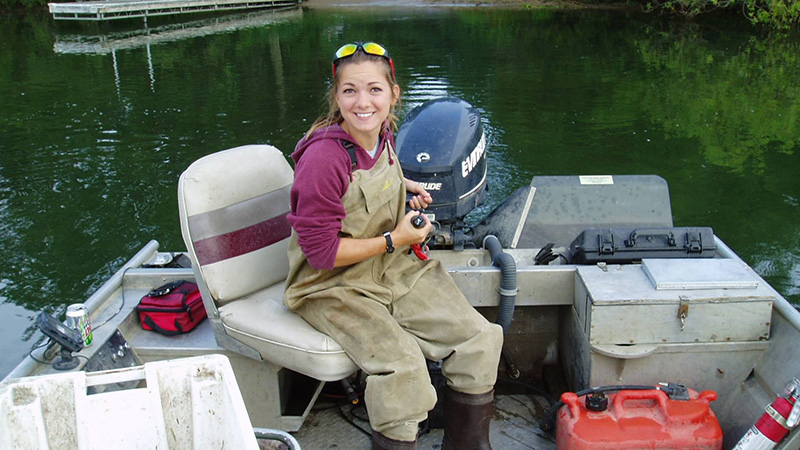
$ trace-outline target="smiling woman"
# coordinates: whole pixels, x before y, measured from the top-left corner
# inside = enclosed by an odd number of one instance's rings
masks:
[[[420,185],[405,178],[394,150],[394,112],[401,94],[387,49],[376,43],[345,44],[335,53],[329,113],[316,121],[292,155],[296,165],[289,218],[293,231],[289,249],[290,268],[284,302],[305,320],[337,341],[367,376],[365,403],[369,407],[373,450],[416,450],[418,428],[438,399],[429,377],[425,359],[436,361],[446,358],[441,371],[448,380],[444,405],[453,420],[446,425],[442,449],[473,448],[477,450],[491,450],[488,432],[502,339],[501,327],[490,323],[471,306],[440,262],[417,252],[417,258],[408,256],[409,246],[421,243],[433,227],[427,218],[413,210],[406,213],[406,193],[411,194],[410,208],[425,208],[434,200]],[[415,217],[423,218],[421,224],[411,224]]]
[[[400,94],[400,88],[394,80],[393,65],[391,76],[386,76],[385,65],[374,61],[364,61],[359,63],[346,65],[340,72],[339,80],[336,84],[335,98],[342,116],[341,127],[356,140],[363,149],[369,149],[372,157],[377,151],[378,137],[386,119],[390,118],[390,113],[396,108]],[[334,63],[334,76],[336,76],[336,67],[340,57]]]
[[[329,94],[329,110],[328,115],[318,118],[306,134],[306,139],[316,130],[340,123],[345,130],[352,127],[355,132],[360,134],[356,140],[365,149],[373,150],[377,143],[378,132],[387,119],[392,130],[396,130],[396,111],[399,104],[400,88],[396,81],[394,64],[387,50],[377,43],[348,43],[335,52],[332,68],[334,82]],[[337,73],[337,68],[341,65],[345,67]],[[375,136],[366,137],[373,132]]]

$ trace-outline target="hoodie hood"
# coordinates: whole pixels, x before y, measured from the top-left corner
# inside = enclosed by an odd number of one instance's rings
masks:
[[[347,154],[348,152],[344,145],[345,142],[348,142],[355,146],[356,150],[362,147],[338,124],[333,125],[315,130],[311,135],[302,139],[298,142],[294,151],[291,156],[296,166],[296,164],[310,145],[315,142],[326,139],[330,139],[338,141],[339,145],[337,147]],[[388,139],[392,138],[388,120],[383,129],[382,135],[378,142],[384,142]],[[394,164],[393,158],[391,152],[389,154],[389,163]]]
[[[293,160],[296,164],[310,145],[315,142],[325,139],[330,139],[350,142],[357,146],[359,146],[355,141],[339,124],[336,124],[331,126],[315,130],[310,136],[302,138],[297,144],[295,149],[291,156]],[[341,149],[346,152],[345,148],[340,145]]]

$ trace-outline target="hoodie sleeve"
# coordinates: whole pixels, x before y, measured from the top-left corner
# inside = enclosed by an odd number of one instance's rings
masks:
[[[350,160],[348,154],[333,146],[338,145],[336,140],[322,140],[310,144],[296,164],[295,179],[291,191],[291,211],[287,219],[298,234],[298,243],[310,265],[317,270],[332,270],[340,241],[339,233],[346,214],[341,200],[349,185]]]

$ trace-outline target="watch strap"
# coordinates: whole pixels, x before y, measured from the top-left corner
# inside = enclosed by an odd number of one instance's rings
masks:
[[[393,253],[395,249],[391,236],[389,231],[387,231],[382,234],[386,241],[386,252],[389,253]]]

